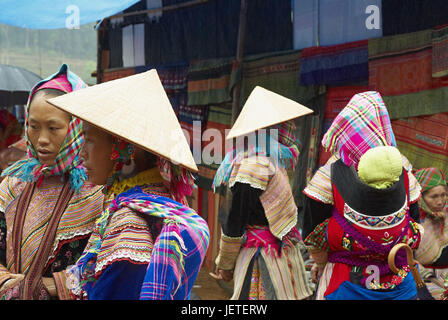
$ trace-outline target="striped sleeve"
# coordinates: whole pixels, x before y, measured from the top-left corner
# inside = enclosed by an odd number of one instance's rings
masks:
[[[12,186],[14,179],[7,176],[0,184],[0,212],[5,212],[6,209],[9,204],[14,200],[16,195],[15,194],[13,190],[13,186]]]
[[[67,278],[65,270],[62,271],[53,273],[53,276],[55,283],[57,293],[60,300],[71,300],[71,295],[70,290],[66,287]]]
[[[235,266],[243,241],[243,237],[232,237],[226,236],[223,232],[221,235],[220,244],[219,248],[220,248],[219,254],[216,258],[215,263],[220,269],[225,270],[233,270]]]
[[[421,194],[421,187],[413,173],[410,171],[408,171],[409,181],[409,188],[410,204],[416,203],[420,198]]]
[[[332,156],[325,165],[321,166],[316,172],[303,191],[304,194],[313,199],[320,202],[327,204],[334,204],[331,180],[331,165],[339,158]]]
[[[96,268],[96,272],[100,272],[109,265],[117,261],[125,260],[137,264],[147,264],[151,259],[151,253],[153,249],[153,240],[149,230],[146,220],[128,208],[124,208],[114,213],[105,231],[100,253],[98,255],[98,259]]]
[[[251,187],[263,190],[265,190],[269,181],[270,177],[275,173],[275,167],[271,163],[266,157],[259,156],[257,157],[251,157],[243,159],[240,164],[235,166],[233,170],[229,179],[229,186],[230,188],[237,182],[249,184]]]

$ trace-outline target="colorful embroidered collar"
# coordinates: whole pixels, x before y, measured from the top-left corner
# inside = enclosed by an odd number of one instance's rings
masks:
[[[115,181],[108,191],[108,195],[117,195],[130,189],[136,186],[141,186],[150,184],[163,183],[163,179],[157,167],[141,172],[134,176],[130,178],[125,179],[121,181]]]

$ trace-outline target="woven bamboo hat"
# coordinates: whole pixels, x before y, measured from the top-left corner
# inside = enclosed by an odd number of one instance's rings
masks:
[[[313,113],[314,111],[292,100],[268,90],[259,86],[256,86],[251,93],[238,117],[227,136],[226,139],[230,139],[236,137],[248,134],[257,130]]]
[[[146,72],[102,83],[48,100],[52,105],[77,117],[111,134],[121,138],[141,148],[165,158],[196,173],[198,170],[188,144],[156,70],[152,69]]]

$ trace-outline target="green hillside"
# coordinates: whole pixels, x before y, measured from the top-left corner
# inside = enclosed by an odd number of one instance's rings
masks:
[[[62,63],[67,63],[72,71],[79,75],[83,80],[90,84],[96,83],[96,78],[92,78],[91,74],[96,68],[96,56],[97,52],[96,33],[94,29],[94,24],[85,25],[76,30],[61,29],[53,30],[36,30],[26,29],[0,24],[0,63],[18,66],[29,70],[39,75],[44,78],[49,75],[57,71],[59,67]]]

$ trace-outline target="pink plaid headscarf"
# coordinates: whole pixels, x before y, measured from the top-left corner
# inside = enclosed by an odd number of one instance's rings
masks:
[[[28,120],[30,104],[31,99],[36,92],[43,89],[55,89],[65,93],[86,87],[86,84],[75,74],[71,72],[66,64],[63,64],[58,72],[35,85],[29,96],[25,116],[25,137],[27,144],[27,148],[28,158],[17,162],[2,172],[2,176],[15,176],[25,181],[41,183],[44,177],[59,175],[64,179],[65,172],[69,174],[70,183],[73,189],[78,191],[87,178],[85,170],[82,166],[82,162],[79,156],[83,141],[81,122],[78,118],[73,117],[69,124],[68,131],[53,165],[49,165],[41,164],[38,159],[37,154],[27,134]]]
[[[324,136],[322,141],[322,145],[333,154],[340,156],[341,160],[348,166],[354,165],[356,169],[361,156],[370,149],[379,146],[392,146],[396,147],[396,141],[392,129],[387,109],[380,94],[374,91],[369,91],[354,95],[347,105],[337,116]]]

